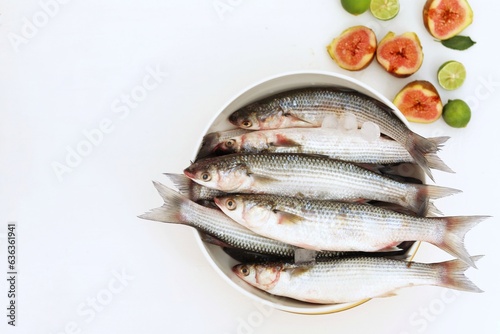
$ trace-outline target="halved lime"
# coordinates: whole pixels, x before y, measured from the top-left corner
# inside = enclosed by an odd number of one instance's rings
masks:
[[[465,101],[458,99],[453,100],[449,100],[443,108],[443,112],[442,116],[445,122],[449,125],[456,128],[462,128],[466,127],[469,122],[471,118],[471,109]]]
[[[399,0],[371,0],[370,6],[370,10],[373,16],[378,19],[383,20],[389,20],[393,18],[398,14],[400,9],[400,5]]]
[[[363,13],[369,9],[371,0],[341,0],[341,4],[344,9],[351,14],[356,15],[362,14]]]
[[[452,60],[446,62],[439,67],[437,74],[438,81],[441,87],[447,90],[453,90],[458,88],[464,83],[466,76],[466,72],[465,68],[463,64],[457,61]]]

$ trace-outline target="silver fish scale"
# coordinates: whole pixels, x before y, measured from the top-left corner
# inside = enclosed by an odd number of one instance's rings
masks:
[[[189,190],[189,198],[194,201],[203,200],[212,200],[214,197],[221,196],[226,193],[219,190],[213,189],[206,187],[205,187],[194,182],[191,183],[191,187]]]
[[[184,221],[188,222],[193,226],[209,234],[214,236],[232,246],[243,249],[259,253],[290,257],[294,255],[295,247],[281,242],[263,237],[256,234],[238,224],[221,212],[217,210],[203,207],[192,202],[186,202],[181,209],[181,214]]]
[[[232,158],[243,162],[248,168],[250,173],[275,180],[268,182],[257,182],[255,188],[250,190],[261,193],[281,194],[293,196],[300,195],[321,199],[344,200],[369,199],[378,200],[399,204],[407,204],[407,198],[413,196],[416,191],[412,186],[392,180],[357,166],[351,163],[330,159],[325,157],[302,154],[245,154],[243,155],[233,155]]]
[[[362,300],[368,298],[390,295],[396,289],[417,285],[442,285],[442,273],[437,266],[431,264],[411,263],[383,258],[356,257],[317,262],[312,268],[298,268],[292,265],[283,269],[276,285],[267,291],[273,294],[290,297],[302,300],[324,303],[338,303]]]
[[[334,112],[339,116],[346,112],[350,112],[357,116],[358,124],[368,121],[371,121],[379,125],[381,132],[405,144],[407,135],[409,131],[405,124],[398,118],[394,114],[391,109],[377,100],[371,98],[354,91],[332,88],[307,88],[296,90],[279,95],[274,98],[275,102],[280,105],[282,109],[302,119],[320,126],[324,118]]]
[[[394,282],[400,282],[407,284],[410,280],[415,284],[419,283],[421,284],[438,283],[439,272],[435,270],[435,266],[431,264],[409,262],[381,257],[353,257],[351,258],[342,258],[325,261],[318,261],[313,267],[296,277],[302,281],[307,281],[311,283],[322,281],[326,284],[345,280],[346,283],[356,278],[355,273],[370,273],[373,275],[363,275],[364,285],[370,285],[366,280],[370,278],[390,284],[394,284]],[[291,271],[295,269],[284,269],[287,271]]]
[[[326,155],[332,158],[353,162],[379,164],[405,162],[413,162],[414,160],[405,148],[400,144],[393,140],[382,138],[370,141],[355,135],[338,131],[331,130],[303,128],[285,128],[277,130],[263,130],[241,136],[245,141],[242,147],[244,153],[250,153],[257,152],[259,147],[263,147],[267,152],[282,153],[298,153]],[[274,146],[273,141],[275,137],[281,135],[297,143],[297,146]],[[261,142],[263,136],[265,136],[268,144],[264,146]]]
[[[313,200],[274,195],[241,195],[249,201],[257,203],[273,203],[272,209],[288,213],[305,218],[297,224],[286,225],[287,232],[302,235],[301,240],[311,240],[317,245],[329,245],[330,248],[348,250],[348,248],[367,247],[371,248],[364,251],[374,251],[392,243],[399,243],[404,240],[439,241],[443,236],[446,221],[435,218],[427,218],[410,216],[370,205],[329,201]],[[281,233],[287,233],[280,228]]]

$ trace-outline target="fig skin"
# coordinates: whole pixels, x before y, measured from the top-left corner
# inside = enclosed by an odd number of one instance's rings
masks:
[[[327,50],[331,58],[336,62],[338,66],[346,70],[353,71],[359,71],[365,69],[374,59],[377,46],[377,41],[375,33],[370,28],[360,25],[351,27],[343,31],[339,36],[335,37],[331,43],[327,46]],[[353,50],[351,50],[353,41],[349,40],[357,31],[365,32],[368,37],[368,44],[362,45],[361,49],[357,47],[355,48],[355,52],[359,54],[361,52],[365,53],[359,61],[354,64],[344,61],[343,55],[338,53],[341,52],[353,53]]]
[[[434,122],[441,117],[443,109],[443,104],[440,96],[434,85],[428,81],[424,80],[415,80],[404,86],[396,95],[393,101],[394,105],[398,108],[408,121],[418,123],[430,123]],[[412,91],[417,92],[421,92],[424,96],[425,100],[423,101],[416,100],[409,103],[405,100]]]
[[[417,34],[413,32],[406,32],[400,35],[396,35],[394,32],[390,31],[386,35],[378,44],[376,55],[377,62],[389,73],[394,76],[400,78],[405,78],[410,76],[418,71],[422,65],[424,56],[422,46]],[[414,46],[414,51],[405,47],[401,49],[399,45],[395,56],[404,61],[404,59],[411,58],[415,59],[415,64],[411,67],[407,67],[403,65],[397,65],[390,59],[385,58],[384,51],[387,51],[386,48],[390,43],[396,43],[400,41],[408,42],[410,46]],[[411,53],[414,52],[413,57],[408,57],[408,53]],[[400,55],[397,53],[403,53]],[[395,59],[396,62],[399,59]]]
[[[427,0],[423,8],[423,22],[426,29],[433,37],[439,40],[444,40],[448,39],[457,35],[461,32],[473,22],[473,11],[469,4],[467,0]],[[460,7],[464,12],[461,13],[463,20],[462,24],[456,27],[452,30],[445,34],[440,34],[436,31],[434,22],[431,16],[432,11],[434,11],[438,4],[443,2],[446,3],[459,3]]]

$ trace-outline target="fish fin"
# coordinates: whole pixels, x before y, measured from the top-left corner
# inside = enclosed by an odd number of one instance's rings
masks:
[[[225,248],[234,248],[234,246],[232,246],[223,241],[216,237],[212,235],[208,234],[204,232],[200,232],[201,240],[205,242]]]
[[[429,168],[430,168],[450,173],[456,173],[448,166],[434,153],[429,153],[424,155],[428,163]]]
[[[478,287],[463,274],[470,266],[470,264],[457,259],[458,260],[453,260],[434,264],[438,271],[440,280],[439,285],[445,287],[453,289],[471,292],[475,292],[479,293],[484,291]],[[474,256],[470,258],[472,263],[479,260],[483,256]]]
[[[277,140],[271,144],[274,146],[283,147],[299,147],[303,146],[299,143],[286,137],[286,135],[281,134],[277,134],[276,137]]]
[[[276,179],[272,177],[268,176],[264,176],[256,174],[249,173],[248,175],[250,176],[251,175],[253,179],[257,182],[262,184],[266,184],[271,183],[276,181]]]
[[[426,216],[429,210],[429,200],[437,199],[452,195],[461,192],[461,190],[433,185],[416,184],[414,185],[418,191],[415,200],[409,204],[411,209],[415,212],[420,216]],[[436,207],[432,204],[431,209],[435,212],[439,212]]]
[[[189,200],[174,190],[169,188],[158,182],[153,181],[153,183],[158,192],[164,200],[164,203],[161,207],[150,210],[150,211],[138,216],[139,218],[143,219],[169,223],[184,224],[189,225],[188,223],[182,220],[181,213],[180,211],[184,203]]]
[[[291,113],[285,110],[283,115],[291,119],[295,122],[300,122],[310,125],[308,126],[313,126],[313,123],[312,123],[294,115]]]
[[[191,185],[193,181],[187,177],[183,174],[168,173],[164,173],[167,177],[174,185],[182,195],[187,196],[189,195],[190,191]]]
[[[432,202],[429,202],[428,205],[426,216],[429,217],[436,217],[443,216],[442,210],[441,212]]]
[[[463,191],[457,189],[432,185],[425,185],[424,187],[426,188],[425,191],[429,197],[429,199],[438,199],[460,193]]]
[[[291,270],[290,274],[292,275],[290,276],[296,277],[301,275],[307,272],[312,268],[313,264],[309,265],[302,265],[301,263],[301,265]]]
[[[306,262],[298,263],[287,263],[283,265],[283,269],[288,271],[292,276],[298,276],[303,274],[310,270],[315,264],[315,260]]]
[[[429,154],[433,154],[437,152],[441,147],[450,137],[441,137],[425,138],[413,132],[410,132],[408,138],[405,145],[408,151],[418,165],[422,168],[432,181],[435,181],[430,170],[429,163],[426,156]]]
[[[464,242],[465,235],[469,230],[480,222],[490,217],[488,216],[457,216],[453,217],[437,218],[440,219],[444,219],[446,223],[444,236],[441,242],[435,244],[439,247],[450,254],[462,260],[470,266],[476,268],[474,261],[465,249]]]
[[[305,220],[304,218],[298,215],[291,213],[290,213],[283,211],[277,210],[273,210],[275,214],[279,215],[279,224],[294,224],[299,223]]]
[[[451,138],[448,136],[442,136],[438,137],[432,137],[426,138],[431,141],[437,146],[437,150],[435,151],[439,151],[444,144],[446,142]]]

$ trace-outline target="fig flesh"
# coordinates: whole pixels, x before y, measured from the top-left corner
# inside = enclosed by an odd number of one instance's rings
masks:
[[[441,116],[443,109],[442,101],[438,92],[434,86],[430,82],[423,80],[416,80],[407,84],[398,92],[393,101],[394,105],[398,108],[408,121],[420,123],[431,123],[437,120]]]
[[[388,32],[386,36],[381,40],[377,48],[376,57],[379,64],[389,73],[397,77],[403,78],[411,75],[418,71],[422,64],[424,55],[420,41],[416,33],[412,32],[407,32],[397,36],[394,32]]]
[[[427,0],[423,9],[423,17],[424,25],[428,32],[434,37],[440,40],[445,40],[457,35],[473,22],[473,12],[467,0]]]
[[[327,46],[327,50],[331,58],[342,68],[351,71],[357,71],[366,68],[373,60],[377,46],[377,42],[375,34],[370,28],[363,26],[354,26],[345,30]]]

